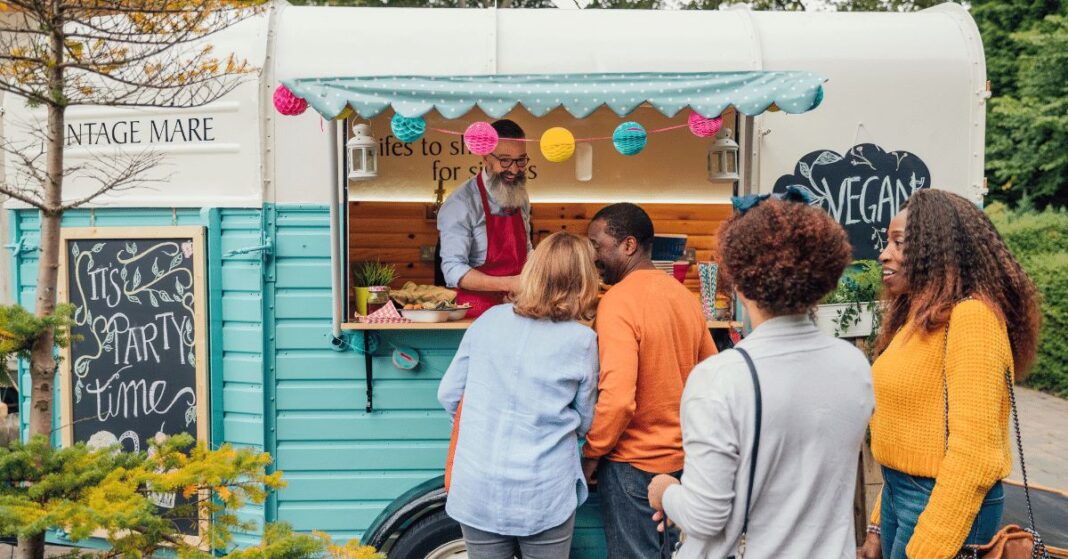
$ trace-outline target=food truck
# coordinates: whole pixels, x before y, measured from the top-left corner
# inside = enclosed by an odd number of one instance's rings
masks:
[[[706,11],[345,8],[278,5],[211,38],[217,52],[233,52],[261,66],[261,73],[211,105],[190,109],[71,108],[67,113],[66,158],[74,161],[119,150],[153,149],[165,154],[163,183],[107,195],[64,215],[62,297],[82,308],[83,345],[66,358],[56,381],[57,445],[94,438],[140,449],[154,432],[188,431],[212,445],[227,443],[269,452],[289,483],[260,506],[245,506],[241,517],[259,522],[286,521],[300,531],[321,530],[337,539],[358,538],[399,558],[464,556],[458,526],[444,514],[443,474],[451,422],[436,400],[436,387],[470,321],[358,323],[352,270],[365,261],[395,265],[394,289],[435,284],[436,212],[443,198],[480,169],[465,131],[474,124],[507,117],[522,125],[529,139],[532,243],[562,228],[581,234],[597,209],[620,200],[643,205],[660,235],[684,236],[696,262],[714,262],[716,229],[731,213],[730,196],[803,186],[849,231],[857,258],[873,258],[885,241],[887,222],[911,193],[921,188],[943,188],[982,202],[987,74],[978,29],[964,8],[951,3],[914,13],[755,12],[742,8]],[[13,299],[32,309],[36,281],[38,213],[7,203]],[[578,514],[573,557],[598,557],[604,553],[596,494]],[[125,316],[125,347],[83,319],[103,313]],[[7,134],[16,135],[12,119],[40,116],[14,97],[5,98]],[[164,383],[149,403],[139,402],[130,376]],[[66,181],[69,197],[88,192],[92,184],[75,176]],[[683,281],[700,299],[702,279],[694,266]],[[119,388],[108,410],[100,412],[107,387]],[[258,544],[259,533],[238,534],[238,545]],[[106,286],[123,285],[112,308]],[[419,135],[393,122],[398,120],[425,127]],[[709,327],[724,332],[737,324],[711,320]]]

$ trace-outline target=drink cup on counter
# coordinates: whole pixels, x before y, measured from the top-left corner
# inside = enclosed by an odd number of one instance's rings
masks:
[[[688,273],[690,265],[689,261],[676,261],[673,265],[673,275],[680,283],[684,282]]]

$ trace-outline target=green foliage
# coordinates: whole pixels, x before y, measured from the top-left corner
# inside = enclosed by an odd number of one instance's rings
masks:
[[[205,559],[214,556],[208,550],[233,548],[233,531],[252,532],[259,527],[250,521],[240,521],[235,512],[247,503],[263,504],[268,491],[284,487],[280,472],[265,473],[271,455],[225,445],[210,451],[203,443],[191,448],[193,439],[188,433],[149,441],[150,451],[138,453],[119,452],[117,448],[90,450],[82,442],[68,448],[53,448],[45,436],[34,437],[29,443],[14,442],[0,449],[0,536],[30,537],[55,527],[63,530],[76,542],[102,532],[112,549],[87,556],[75,551],[68,557],[148,557],[165,548],[173,550],[178,558]],[[274,524],[266,525],[261,545],[224,555],[234,559],[298,559],[328,556],[356,559],[384,559],[373,550],[354,541],[338,546],[322,535],[295,534],[288,525]],[[211,519],[200,538],[183,538],[173,521],[188,518]],[[190,500],[189,504],[178,504],[172,509],[160,509],[150,500],[153,493],[178,493]]]
[[[820,304],[849,304],[846,308],[839,310],[835,318],[835,332],[837,336],[861,322],[865,311],[871,312],[873,319],[873,326],[868,342],[873,342],[881,322],[882,307],[880,301],[882,286],[882,269],[880,264],[873,260],[859,260],[849,264],[834,290],[824,297]],[[868,347],[874,347],[869,343]]]
[[[1013,211],[1000,204],[993,204],[985,210],[1012,251],[1019,260],[1042,294],[1043,325],[1039,343],[1038,357],[1026,384],[1068,399],[1068,212],[1049,209],[1043,212],[1027,211]]]
[[[991,199],[1043,209],[1047,206],[1064,207],[1068,204],[1068,103],[1068,10],[1067,0],[981,0],[973,3],[971,11],[980,29],[987,60],[988,76],[992,83],[993,97],[990,102],[990,117],[987,121],[987,170],[991,180]]]
[[[9,358],[29,359],[32,348],[35,342],[50,329],[54,329],[54,339],[57,347],[66,347],[69,343],[69,332],[74,306],[69,304],[61,304],[56,307],[56,312],[43,318],[37,316],[18,305],[0,305],[0,370],[12,385],[16,385],[6,368]]]
[[[355,264],[353,268],[353,285],[360,287],[387,286],[391,284],[396,277],[396,270],[394,265],[390,264],[384,264],[379,261],[370,261]]]

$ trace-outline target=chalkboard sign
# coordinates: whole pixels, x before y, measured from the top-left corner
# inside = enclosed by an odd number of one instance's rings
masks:
[[[774,185],[774,192],[784,192],[788,186],[796,185],[809,191],[815,200],[813,204],[823,207],[847,230],[853,249],[854,259],[876,259],[886,245],[889,222],[915,191],[931,186],[930,173],[925,163],[916,155],[905,151],[888,152],[874,144],[861,144],[855,146],[844,156],[830,150],[814,151],[802,157],[796,166],[793,174],[780,177]]]
[[[91,448],[120,444],[127,451],[147,451],[149,440],[159,434],[189,433],[200,441],[207,441],[208,415],[206,372],[203,229],[199,227],[161,227],[157,228],[91,228],[62,230],[60,298],[74,305],[71,346],[65,350],[62,390],[64,445],[85,441]],[[182,495],[156,493],[150,497],[157,506],[167,510],[188,502]],[[183,534],[197,535],[200,527],[195,519],[177,521]]]

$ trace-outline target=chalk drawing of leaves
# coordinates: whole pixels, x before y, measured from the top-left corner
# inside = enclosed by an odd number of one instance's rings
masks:
[[[135,268],[135,270],[133,278],[133,287],[135,288],[139,286],[141,282],[141,275],[139,269],[140,268]]]
[[[182,252],[186,258],[191,258],[193,254],[193,244],[190,240],[182,243],[181,248]]]
[[[799,162],[799,168],[800,174],[807,179],[811,180],[811,169],[808,164],[804,162]]]
[[[82,399],[82,395],[83,385],[81,379],[79,378],[75,386],[75,391],[74,389],[75,397],[75,403],[79,403]]]
[[[104,341],[105,345],[106,344],[113,342],[116,336],[116,332],[115,330],[111,330],[106,337]]]
[[[152,290],[148,291],[148,292],[150,304],[154,307],[159,307],[159,304],[157,299]]]
[[[819,155],[813,163],[813,166],[820,165],[825,165],[835,163],[839,161],[843,160],[843,157],[834,152],[830,151],[824,151]]]
[[[130,244],[129,251],[132,256],[138,252],[138,248],[136,242],[133,242]]]
[[[192,335],[193,328],[192,323],[193,322],[186,322],[185,330],[187,335]]]
[[[172,298],[171,298],[170,294],[164,291],[159,291],[159,299],[165,302],[172,302]]]
[[[73,258],[77,258],[80,253],[80,250],[76,242],[71,244],[71,250]]]
[[[88,369],[89,363],[87,360],[79,360],[75,367],[75,371],[80,375],[84,375]]]
[[[95,262],[93,256],[91,252],[87,252],[87,263],[88,261],[87,269],[91,269],[90,270],[94,268]]]
[[[134,295],[131,295],[127,297],[129,301],[132,302],[139,304],[141,303],[140,298]]]
[[[196,404],[189,406],[185,412],[185,424],[187,428],[195,421],[196,417]]]
[[[126,280],[128,275],[127,268],[123,266],[120,271],[120,276],[124,283]]]
[[[184,293],[184,289],[185,289],[181,283],[179,278],[176,278],[175,281],[176,291],[179,296],[183,295]]]
[[[187,360],[190,365],[194,367],[196,366],[196,360],[194,352],[190,349],[187,356]]]
[[[154,276],[158,277],[162,274],[158,266],[158,259],[154,258],[151,270]]]
[[[104,243],[98,243],[93,246],[92,251],[92,252],[97,253],[101,252],[105,245]]]
[[[135,251],[135,249],[133,245],[129,242],[125,243],[125,248],[126,252],[132,255]]]
[[[171,261],[169,268],[169,270],[172,270],[178,266],[183,260],[183,255],[180,253],[174,256]]]

